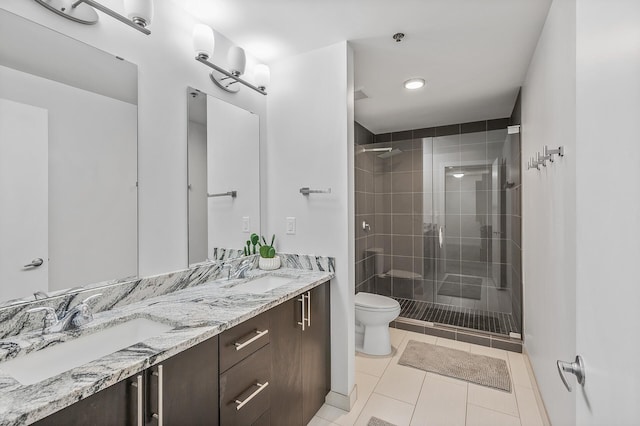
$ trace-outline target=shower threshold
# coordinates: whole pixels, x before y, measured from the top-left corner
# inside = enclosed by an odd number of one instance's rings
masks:
[[[511,333],[520,333],[512,314],[474,309],[400,298],[393,298],[400,303],[401,309],[400,317],[412,320],[422,321],[428,323],[439,324],[488,333],[508,338]]]

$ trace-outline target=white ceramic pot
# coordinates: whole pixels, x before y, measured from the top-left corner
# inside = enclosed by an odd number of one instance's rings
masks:
[[[274,270],[279,269],[281,265],[281,261],[279,256],[275,256],[274,258],[266,258],[260,257],[259,260],[259,268],[263,270]]]

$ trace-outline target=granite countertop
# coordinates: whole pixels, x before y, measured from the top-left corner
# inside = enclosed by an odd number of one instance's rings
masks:
[[[268,273],[256,270],[249,272],[247,279],[239,280],[220,279],[164,295],[151,298],[95,314],[92,322],[75,331],[43,335],[34,332],[21,334],[0,341],[0,360],[14,357],[91,333],[137,318],[145,318],[172,326],[171,330],[89,363],[32,385],[22,385],[3,370],[0,361],[0,425],[22,425],[32,423],[189,348],[273,307],[333,278],[334,274],[330,272],[283,268],[269,274],[293,277],[292,282],[260,294],[244,293],[232,287]]]

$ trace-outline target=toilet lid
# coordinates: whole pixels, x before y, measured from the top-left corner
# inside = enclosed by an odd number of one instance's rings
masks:
[[[399,303],[395,300],[391,298],[385,296],[363,292],[360,292],[355,295],[355,305],[362,307],[368,308],[387,309],[393,309],[399,307]]]

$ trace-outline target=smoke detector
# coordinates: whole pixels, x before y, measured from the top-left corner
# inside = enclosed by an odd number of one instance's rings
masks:
[[[392,36],[395,41],[397,42],[401,42],[405,36],[405,34],[400,32],[399,32],[397,33],[396,33]]]

